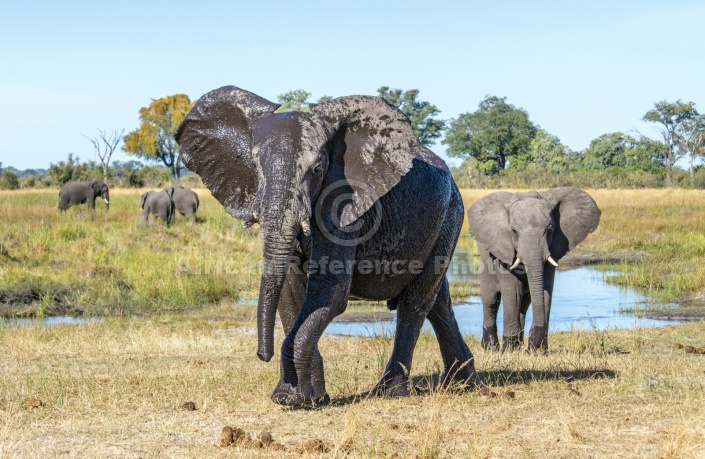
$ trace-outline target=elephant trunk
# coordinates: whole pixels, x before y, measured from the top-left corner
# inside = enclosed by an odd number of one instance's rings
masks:
[[[548,249],[545,240],[540,239],[538,242],[534,240],[531,244],[527,244],[532,248],[527,251],[522,251],[521,255],[521,260],[525,267],[528,283],[532,306],[533,315],[533,319],[528,341],[528,345],[529,349],[536,349],[544,347],[545,338],[547,333],[548,317],[545,293],[544,266],[548,256]]]
[[[273,354],[275,316],[284,282],[286,277],[291,255],[298,230],[298,225],[292,224],[291,218],[286,218],[289,213],[280,211],[263,215],[263,272],[261,278],[257,317],[258,333],[258,349],[257,354],[260,359],[267,362],[272,358]]]

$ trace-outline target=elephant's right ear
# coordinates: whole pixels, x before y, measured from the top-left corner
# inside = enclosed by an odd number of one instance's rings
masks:
[[[149,192],[144,192],[141,198],[141,208],[144,209],[145,203],[148,196]]]
[[[280,106],[245,90],[232,86],[225,86],[210,92],[201,97],[182,122],[175,135],[175,139],[180,144],[182,161],[191,170],[197,173],[216,198],[233,217],[246,221],[254,220],[253,213],[250,208],[258,186],[258,179],[251,152],[252,146],[252,137],[250,123],[275,111]]]
[[[492,254],[503,262],[509,264],[513,263],[515,256],[515,251],[509,221],[507,206],[515,197],[515,193],[505,192],[495,192],[480,199],[473,204],[468,211],[468,216],[470,232],[477,242],[486,246]]]

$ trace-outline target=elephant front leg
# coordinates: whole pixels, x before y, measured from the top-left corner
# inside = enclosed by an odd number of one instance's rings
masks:
[[[303,303],[306,289],[307,276],[303,271],[304,256],[300,253],[293,253],[289,272],[284,285],[278,306],[278,310],[284,331],[287,336],[294,326]],[[312,404],[317,405],[329,404],[330,399],[326,390],[324,373],[323,360],[317,346],[312,357],[311,370]],[[286,368],[283,359],[280,368],[280,379],[272,395],[277,403],[288,405],[286,398],[295,391],[297,384],[297,377],[295,368],[290,368],[288,376],[285,372]]]
[[[483,308],[483,332],[481,345],[484,350],[499,351],[499,345],[497,325],[497,317],[501,299],[501,295],[499,291],[498,281],[495,273],[497,269],[487,269],[493,267],[492,262],[487,256],[482,256],[481,261],[483,265],[480,278],[480,292]]]
[[[330,400],[325,390],[325,383],[323,375],[323,361],[318,348],[318,341],[326,328],[333,318],[343,312],[347,303],[347,296],[350,289],[351,276],[349,272],[333,276],[317,273],[309,275],[307,287],[302,307],[293,326],[282,344],[282,378],[271,398],[277,403],[290,406],[325,404]]]

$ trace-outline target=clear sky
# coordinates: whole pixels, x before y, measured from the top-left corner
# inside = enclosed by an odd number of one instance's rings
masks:
[[[475,110],[485,95],[507,96],[508,102],[529,111],[530,118],[575,150],[584,149],[592,139],[604,133],[634,130],[654,134],[640,119],[657,99],[693,101],[705,112],[705,2],[680,0],[662,1],[468,1],[400,2],[364,1],[134,1],[106,2],[65,0],[61,1],[0,2],[0,163],[19,168],[44,168],[74,152],[83,160],[97,159],[86,136],[95,137],[98,128],[107,131],[138,128],[138,110],[153,99],[184,92],[194,99],[219,86],[233,84],[275,101],[278,95],[292,89],[307,89],[315,99],[323,95],[375,94],[381,85],[405,89],[420,88],[420,98],[436,104],[446,119]],[[433,149],[444,157],[444,147],[439,144]],[[125,160],[129,157],[121,151],[113,159]]]

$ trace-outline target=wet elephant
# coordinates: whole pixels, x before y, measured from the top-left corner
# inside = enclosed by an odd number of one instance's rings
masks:
[[[374,392],[407,396],[413,351],[424,320],[428,318],[435,330],[444,364],[445,384],[454,380],[470,388],[479,382],[471,354],[454,318],[445,271],[460,232],[464,213],[462,199],[445,163],[419,142],[406,115],[381,98],[366,96],[341,97],[311,107],[312,113],[295,112],[275,113],[280,106],[240,88],[229,86],[214,90],[200,98],[175,133],[186,165],[193,170],[232,216],[249,224],[260,223],[263,241],[263,265],[257,314],[259,358],[267,362],[273,357],[275,313],[278,309],[287,336],[281,346],[280,379],[271,397],[277,403],[293,406],[328,402],[322,360],[317,343],[329,322],[346,309],[348,297],[373,300],[386,300],[389,308],[397,310],[397,324],[393,353]],[[376,269],[390,264],[394,269]]]

